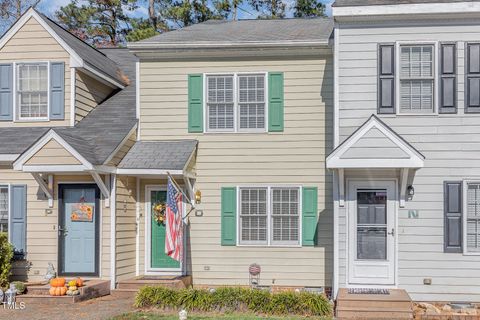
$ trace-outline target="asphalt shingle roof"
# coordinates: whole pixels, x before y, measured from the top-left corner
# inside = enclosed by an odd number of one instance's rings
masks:
[[[337,7],[356,6],[384,5],[410,4],[433,3],[444,3],[467,2],[480,2],[477,0],[336,0],[333,6]]]
[[[61,39],[71,47],[84,61],[87,64],[98,71],[107,75],[121,84],[125,84],[122,75],[122,71],[118,67],[116,63],[103,53],[81,40],[64,29],[55,22],[37,11],[37,12]]]
[[[195,152],[198,142],[197,140],[173,140],[169,141],[137,141],[120,163],[118,167],[124,169],[150,169],[173,170],[181,170],[185,167],[193,152]]]
[[[156,43],[161,44],[208,43],[216,44],[219,43],[235,43],[264,42],[268,43],[285,41],[292,42],[304,42],[308,41],[317,42],[325,42],[329,40],[333,30],[333,20],[329,18],[310,18],[308,19],[267,19],[231,21],[213,20],[168,32],[134,43],[134,46],[140,46],[144,44]]]

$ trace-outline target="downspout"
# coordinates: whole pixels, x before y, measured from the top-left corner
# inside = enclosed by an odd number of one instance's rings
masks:
[[[113,290],[116,288],[116,189],[117,181],[116,174],[111,174],[111,182],[110,205],[110,281],[111,279],[110,285],[110,289]]]
[[[339,288],[339,214],[339,200],[338,196],[339,192],[338,187],[338,176],[335,170],[333,172],[333,193],[334,201],[333,224],[333,260],[332,299],[335,300],[337,296]],[[339,50],[339,41],[340,37],[339,32],[338,23],[335,22],[334,27],[334,150],[339,144]]]

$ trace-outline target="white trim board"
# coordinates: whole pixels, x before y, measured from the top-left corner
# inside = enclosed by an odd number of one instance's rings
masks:
[[[327,168],[332,169],[361,168],[422,168],[424,165],[424,156],[400,137],[374,115],[372,115],[364,124],[327,157]],[[342,156],[372,128],[376,128],[397,146],[409,156],[409,158],[387,159],[376,159],[372,158],[356,159],[343,159]]]
[[[72,147],[59,135],[53,130],[49,130],[44,136],[25,152],[14,162],[13,166],[14,170],[25,171],[24,168],[30,167],[32,169],[35,167],[51,167],[52,170],[48,171],[49,172],[59,171],[58,169],[54,170],[55,168],[66,167],[72,169],[78,169],[77,171],[93,170],[93,165],[88,161],[79,153]],[[63,147],[74,157],[82,164],[81,166],[77,165],[59,166],[26,166],[25,163],[32,157],[44,146],[52,139],[59,143]]]
[[[396,4],[388,5],[353,6],[337,7],[332,7],[332,13],[333,17],[368,16],[395,15],[431,14],[443,14],[466,13],[480,13],[480,2],[463,1],[465,2],[439,3]]]

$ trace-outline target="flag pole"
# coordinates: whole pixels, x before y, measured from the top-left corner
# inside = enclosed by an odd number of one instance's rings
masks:
[[[175,180],[171,174],[167,171],[167,175],[180,193],[187,199],[189,200],[191,207],[190,211],[184,216],[183,215],[182,219],[186,219],[195,209],[195,206],[190,197],[185,194],[182,189]]]

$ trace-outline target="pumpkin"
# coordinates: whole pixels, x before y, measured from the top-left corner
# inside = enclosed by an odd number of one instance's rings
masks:
[[[50,279],[50,283],[51,287],[63,287],[65,286],[65,282],[66,282],[64,278],[55,278],[51,280]]]
[[[77,286],[77,284],[76,280],[72,280],[68,282],[68,287],[75,286]]]
[[[84,286],[84,280],[79,277],[76,279],[76,285],[77,287],[81,287]]]
[[[78,289],[78,287],[76,286],[69,286],[69,288],[68,289],[72,291],[74,291]]]
[[[49,294],[53,296],[61,296],[65,295],[67,291],[67,287],[51,287],[49,291]]]

